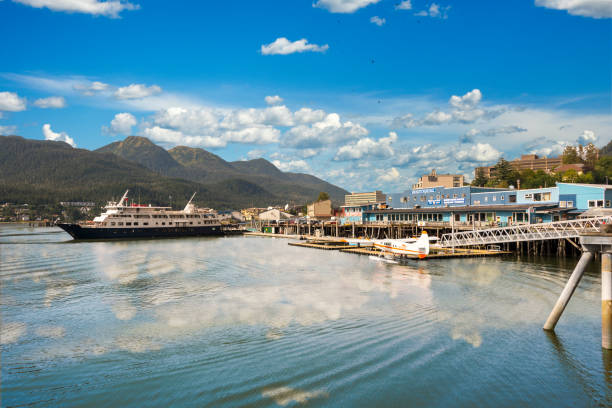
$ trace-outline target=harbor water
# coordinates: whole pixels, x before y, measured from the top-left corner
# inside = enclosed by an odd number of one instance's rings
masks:
[[[81,407],[328,406],[341,407],[416,406],[569,407],[610,406],[612,402],[612,355],[600,348],[600,280],[598,264],[591,265],[559,323],[554,336],[541,328],[578,259],[507,257],[411,261],[405,265],[386,264],[359,255],[288,246],[286,239],[251,237],[201,238],[91,242],[75,242],[58,228],[32,228],[6,225],[0,227],[1,399],[2,407]]]

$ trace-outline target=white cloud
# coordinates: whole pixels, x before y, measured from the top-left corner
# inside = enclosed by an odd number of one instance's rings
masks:
[[[501,152],[500,152],[488,143],[477,143],[468,147],[455,152],[455,159],[459,161],[468,162],[488,163],[496,161],[501,156]]]
[[[97,93],[103,92],[109,90],[110,85],[102,82],[96,81],[91,82],[83,83],[78,83],[73,85],[73,89],[80,93],[84,95],[91,96]],[[56,85],[54,88],[58,87]]]
[[[434,18],[440,18],[445,19],[448,17],[448,13],[450,6],[443,7],[433,2],[428,9],[420,11],[414,14],[417,16],[428,16]]]
[[[115,98],[122,100],[125,99],[138,99],[161,93],[162,89],[156,85],[147,86],[143,84],[131,84],[125,87],[121,87],[116,90],[114,94]]]
[[[110,132],[114,134],[130,135],[132,132],[132,127],[136,125],[137,121],[135,117],[129,113],[125,112],[116,114],[112,120],[110,126]]]
[[[7,125],[3,126],[0,126],[0,135],[11,135],[15,134],[17,130],[17,126],[11,125]]]
[[[309,44],[307,39],[302,39],[292,42],[285,37],[281,37],[269,44],[265,44],[261,46],[261,51],[262,55],[286,55],[294,53],[300,53],[308,51],[315,52],[324,52],[330,47],[326,44],[321,46],[314,44]]]
[[[127,10],[134,10],[139,9],[139,6],[122,0],[109,0],[105,1],[93,0],[13,0],[14,2],[19,3],[36,8],[47,8],[54,11],[83,13],[88,14],[105,16],[113,18],[119,18],[122,11]]]
[[[392,168],[386,171],[377,178],[377,181],[382,182],[392,182],[396,181],[400,178],[400,174],[398,170],[394,167],[392,167]]]
[[[273,160],[272,163],[283,172],[307,172],[311,171],[310,166],[303,160],[293,160],[285,162],[282,162],[278,160]]]
[[[339,161],[356,160],[366,158],[388,158],[394,155],[395,153],[392,146],[397,140],[397,134],[394,132],[390,132],[388,137],[381,138],[378,140],[374,140],[370,138],[363,138],[357,141],[356,143],[342,146],[335,155],[334,160]]]
[[[279,104],[283,102],[283,97],[282,99],[279,95],[275,95],[273,96],[266,96],[265,99],[266,104],[271,105],[275,105]]]
[[[302,108],[294,113],[294,118],[296,122],[301,123],[312,123],[320,121],[325,118],[326,114],[323,110],[315,110],[308,108]]]
[[[42,128],[43,133],[45,140],[58,141],[62,141],[67,143],[73,147],[77,147],[74,141],[69,135],[64,132],[56,133],[51,130],[50,124],[44,124]]]
[[[158,126],[154,126],[149,128],[144,129],[144,135],[152,140],[163,143],[169,144],[174,146],[179,145],[196,146],[210,148],[217,148],[226,146],[226,142],[218,137],[204,136],[197,136],[185,135],[180,131],[164,128]]]
[[[380,27],[386,23],[386,19],[385,18],[381,18],[377,16],[374,16],[370,18],[370,22]]]
[[[414,119],[412,114],[408,114],[394,118],[392,124],[394,128],[404,127],[409,128],[425,126],[436,126],[444,124],[459,123],[473,123],[479,120],[490,120],[506,112],[507,108],[502,107],[488,110],[479,107],[482,99],[482,95],[480,89],[473,89],[462,96],[452,95],[448,102],[451,108],[450,112],[436,110],[427,114],[421,119]]]
[[[66,107],[66,102],[64,98],[60,96],[51,96],[53,97],[41,98],[35,100],[34,105],[40,108],[62,108]]]
[[[16,93],[10,92],[0,92],[0,111],[8,111],[15,112],[22,111],[26,109],[26,99],[19,97]]]
[[[319,0],[313,4],[313,7],[323,8],[333,13],[352,13],[359,9],[363,8],[371,4],[377,3],[381,0]]]
[[[223,133],[223,139],[228,142],[231,142],[247,144],[261,144],[278,143],[280,136],[280,131],[274,127],[268,126],[253,126],[234,131],[227,131]]]
[[[285,133],[282,141],[282,145],[287,147],[302,148],[315,148],[325,146],[332,146],[346,141],[358,139],[369,134],[368,130],[358,124],[353,123],[349,121],[345,122],[341,122],[339,115],[336,113],[330,113],[322,120],[314,123],[310,126],[302,125],[295,126]]]
[[[579,144],[586,145],[590,143],[596,144],[595,143],[597,142],[598,138],[592,130],[584,130],[582,134],[578,137],[577,141]]]
[[[395,6],[395,9],[398,10],[411,10],[412,8],[411,0],[405,0]]]
[[[250,160],[260,158],[264,156],[266,152],[267,151],[259,149],[255,149],[250,151],[247,153],[247,158]]]
[[[535,0],[535,5],[541,7],[558,10],[565,10],[572,15],[597,18],[612,18],[612,3],[608,0]]]

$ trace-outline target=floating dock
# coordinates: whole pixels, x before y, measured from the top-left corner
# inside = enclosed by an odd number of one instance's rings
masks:
[[[411,259],[418,260],[437,259],[478,257],[489,256],[500,256],[512,253],[507,251],[497,251],[477,249],[456,248],[453,250],[449,248],[431,248],[428,256],[422,259],[417,256],[406,255],[394,256],[394,258],[401,259]],[[352,253],[361,255],[378,256],[383,252],[373,247],[358,247],[354,245],[349,245],[345,242],[340,241],[322,240],[313,240],[305,242],[289,242],[288,245],[325,250],[337,250],[341,252]]]

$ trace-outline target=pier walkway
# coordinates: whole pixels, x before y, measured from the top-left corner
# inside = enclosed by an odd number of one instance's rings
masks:
[[[440,240],[440,245],[444,247],[452,247],[482,245],[545,240],[551,240],[569,238],[576,238],[585,233],[600,232],[602,226],[606,224],[612,224],[612,216],[605,216],[547,223],[521,225],[506,227],[457,232],[448,234],[444,234]]]

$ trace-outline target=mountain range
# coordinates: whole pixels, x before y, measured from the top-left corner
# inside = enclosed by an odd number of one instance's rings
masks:
[[[93,151],[74,148],[64,142],[33,140],[15,136],[0,136],[0,201],[43,203],[62,201],[91,201],[102,202],[122,194],[128,187],[132,192],[132,199],[137,194],[143,202],[168,205],[170,201],[177,205],[184,203],[194,191],[198,193],[196,201],[201,205],[222,209],[291,204],[301,205],[316,200],[320,191],[326,191],[335,203],[341,203],[347,191],[311,175],[299,173],[283,172],[264,158],[251,160],[229,162],[203,149],[180,146],[167,150],[143,137],[131,136]]]

